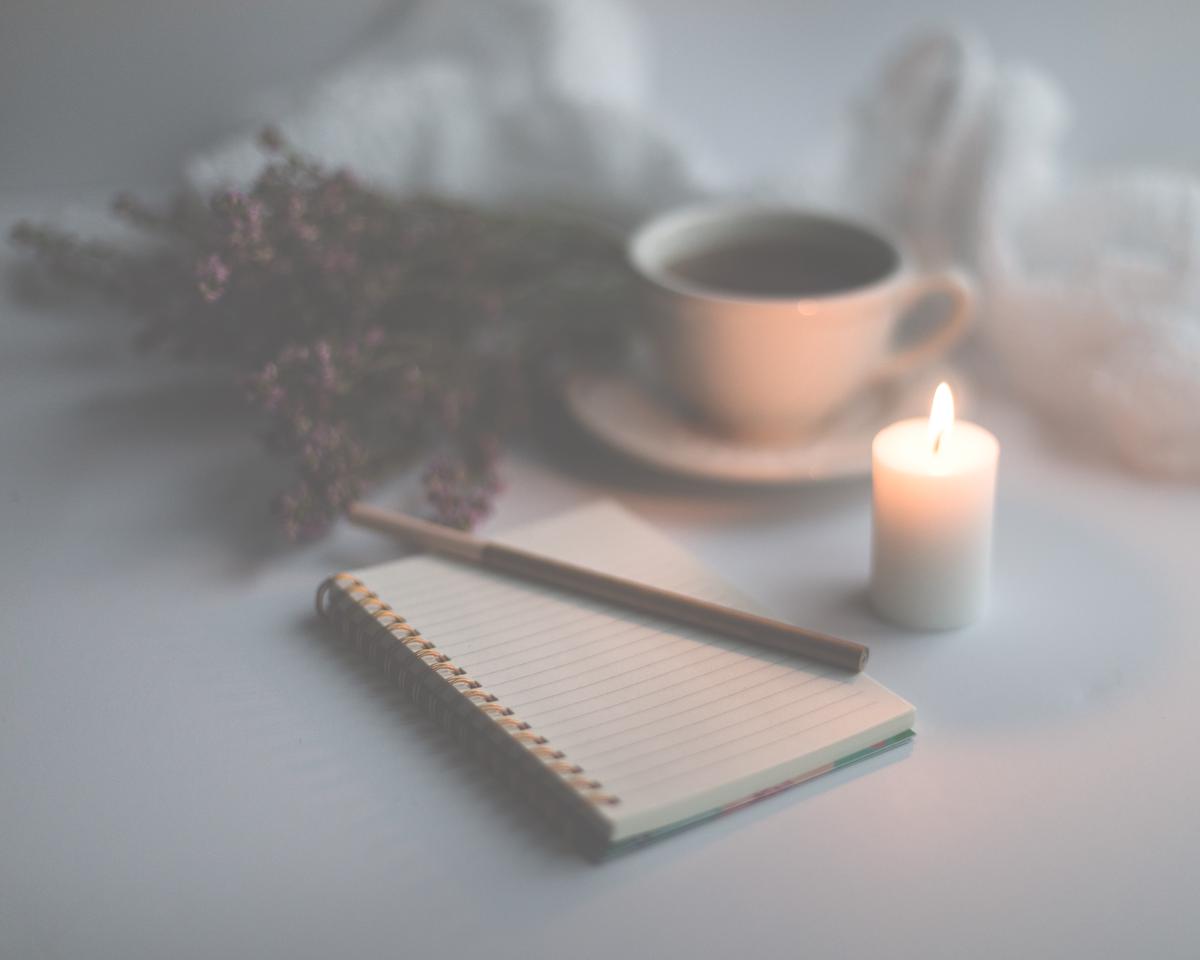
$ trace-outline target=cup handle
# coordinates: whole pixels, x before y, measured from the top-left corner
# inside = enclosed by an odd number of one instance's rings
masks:
[[[969,327],[975,300],[974,286],[965,273],[955,269],[944,271],[916,278],[901,295],[898,313],[902,318],[924,299],[939,293],[948,295],[953,303],[946,319],[923,340],[888,357],[875,372],[874,379],[881,381],[890,380],[933,360],[945,352],[964,335]]]

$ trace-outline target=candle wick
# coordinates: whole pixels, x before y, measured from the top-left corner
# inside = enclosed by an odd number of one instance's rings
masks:
[[[933,452],[935,455],[939,453],[942,440],[944,435],[944,431],[939,431],[934,438],[933,447]]]

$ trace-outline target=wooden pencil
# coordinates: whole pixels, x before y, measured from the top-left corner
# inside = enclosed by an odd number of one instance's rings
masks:
[[[419,547],[525,579],[534,580],[631,608],[754,643],[792,652],[854,672],[863,670],[870,652],[865,645],[624,578],[614,576],[474,536],[467,533],[359,502],[351,505],[347,514],[352,523],[398,537]]]

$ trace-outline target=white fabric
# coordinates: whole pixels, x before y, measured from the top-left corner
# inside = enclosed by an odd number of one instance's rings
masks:
[[[1011,229],[993,232],[983,270],[990,314],[987,330],[990,342],[1004,362],[1016,387],[1066,428],[1117,453],[1127,463],[1150,474],[1200,479],[1200,183],[1164,174],[1138,173],[1073,185],[1021,217]]]
[[[1116,453],[1128,464],[1152,474],[1200,479],[1200,181],[1137,170],[1099,179],[1066,169],[1060,147],[1069,112],[1053,82],[1027,67],[996,64],[985,45],[972,39],[945,33],[918,39],[891,61],[864,102],[848,155],[845,199],[900,232],[930,262],[948,259],[955,253],[976,267],[983,297],[985,343],[1003,363],[1013,386],[1076,438]]]
[[[811,157],[799,159],[791,184],[757,185],[756,192],[841,209],[890,229],[928,266],[959,259],[976,269],[982,294],[984,343],[1002,360],[1014,386],[1053,418],[1149,472],[1200,479],[1200,199],[1200,183],[1179,177],[1137,171],[1095,182],[1063,168],[1060,148],[1070,111],[1053,81],[1026,65],[997,63],[983,40],[959,33],[933,32],[913,40],[889,60],[849,113],[841,135],[826,137]],[[397,193],[431,192],[482,203],[541,202],[588,211],[618,225],[706,193],[727,192],[736,187],[650,108],[647,92],[647,57],[637,18],[615,0],[428,0],[404,17],[395,34],[288,105],[268,111],[298,148],[327,162],[348,165],[365,178]],[[247,136],[195,160],[187,172],[197,185],[248,181],[261,166],[262,156]]]
[[[386,38],[358,60],[327,76],[300,97],[263,102],[260,119],[274,121],[298,149],[327,163],[350,166],[363,179],[398,193],[426,192],[487,204],[534,202],[570,207],[622,224],[717,189],[714,174],[664,121],[647,112],[647,59],[639,21],[617,0],[436,0],[415,6]],[[198,186],[249,182],[264,162],[252,137],[244,135],[192,161],[186,173]]]

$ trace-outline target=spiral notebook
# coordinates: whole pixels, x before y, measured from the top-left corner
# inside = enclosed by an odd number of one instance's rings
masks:
[[[549,825],[568,832],[585,852],[598,856],[625,850],[903,743],[913,735],[914,707],[865,675],[853,675],[794,655],[759,647],[444,558],[422,555],[330,577],[318,592],[318,608],[346,641],[359,644],[440,722],[532,804]],[[689,554],[614,503],[600,501],[496,538],[507,543],[729,605],[754,606],[700,566]]]

